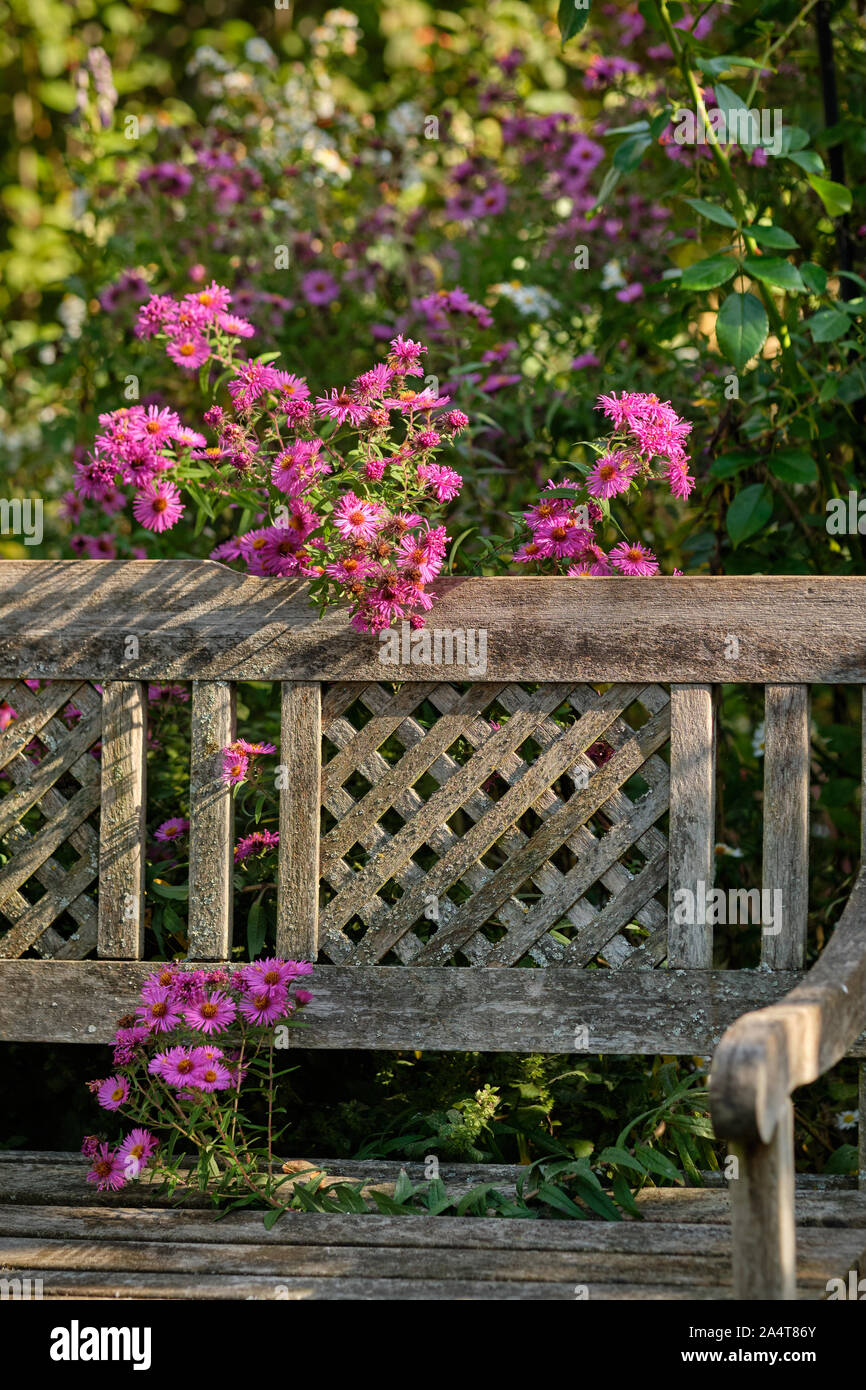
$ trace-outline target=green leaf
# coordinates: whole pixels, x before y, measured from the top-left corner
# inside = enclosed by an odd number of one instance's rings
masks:
[[[723,284],[737,272],[737,263],[730,257],[720,255],[708,257],[685,268],[678,283],[682,288],[699,291],[715,288]]]
[[[740,452],[723,455],[714,460],[709,470],[710,476],[724,479],[735,476],[736,474],[753,465],[758,461],[755,455]]]
[[[747,274],[774,288],[795,293],[804,292],[806,288],[796,267],[782,257],[749,257],[744,258],[743,267]]]
[[[269,1210],[263,1217],[263,1225],[266,1230],[271,1230],[277,1222],[285,1213],[288,1208],[281,1206]]]
[[[808,319],[807,325],[815,343],[834,341],[847,332],[850,326],[850,322],[846,314],[836,309],[827,308],[818,311]]]
[[[836,218],[850,211],[852,206],[852,194],[846,186],[823,178],[818,177],[816,173],[809,173],[808,182],[821,199],[828,216]]]
[[[583,0],[579,5],[576,0],[560,0],[558,15],[558,22],[561,34],[561,41],[563,45],[582,30],[585,26],[590,16],[590,6],[591,0]]]
[[[788,156],[793,152],[800,151],[809,145],[811,138],[808,131],[801,127],[784,125],[781,132],[781,156]]]
[[[267,919],[265,911],[260,902],[255,902],[250,909],[247,924],[247,943],[249,960],[255,960],[264,947],[267,930]]]
[[[613,158],[613,168],[625,173],[634,170],[640,163],[645,152],[653,143],[651,136],[642,134],[636,134],[626,139],[618,148]]]
[[[577,1204],[560,1189],[552,1184],[543,1183],[538,1187],[536,1195],[539,1199],[555,1209],[575,1219],[587,1219],[586,1215]]]
[[[857,1146],[849,1144],[843,1144],[830,1157],[822,1170],[829,1174],[849,1174],[857,1171],[859,1159]]]
[[[801,449],[793,448],[785,448],[777,451],[770,459],[768,465],[770,472],[782,481],[795,484],[802,483],[814,483],[817,479],[817,464],[810,454]]]
[[[595,203],[586,215],[588,218],[595,214],[606,202],[620,181],[622,171],[614,165],[606,173],[603,180]]]
[[[743,228],[743,235],[753,239],[756,243],[775,249],[794,249],[799,245],[793,236],[783,229],[772,225],[751,225]]]
[[[716,323],[716,335],[721,350],[737,369],[741,370],[762,348],[768,336],[769,326],[765,308],[753,294],[733,292],[725,299],[718,313]]]
[[[642,1214],[634,1199],[628,1183],[624,1175],[618,1172],[613,1177],[613,1189],[614,1197],[618,1204],[631,1215],[643,1219]]]
[[[808,174],[819,174],[824,170],[824,165],[820,156],[814,150],[803,150],[788,154],[787,158],[796,164]]]
[[[635,1152],[645,1164],[649,1171],[681,1184],[683,1180],[682,1175],[673,1162],[665,1155],[644,1145],[635,1145]]]
[[[713,78],[719,78],[727,71],[733,68],[741,68],[760,69],[767,66],[751,58],[739,55],[720,55],[716,57],[702,57],[694,59],[693,65],[705,74]]]
[[[154,880],[151,886],[153,891],[162,898],[182,900],[188,899],[189,893],[189,884],[177,885],[171,885],[160,881]]]
[[[826,270],[812,262],[804,262],[800,268],[800,272],[807,289],[813,294],[822,295],[826,290],[828,275]]]
[[[601,1189],[599,1185],[588,1182],[586,1177],[578,1176],[574,1181],[579,1195],[586,1204],[594,1211],[608,1220],[622,1220],[621,1215],[608,1195]]]
[[[606,1147],[598,1156],[597,1163],[601,1164],[606,1163],[629,1168],[643,1176],[646,1171],[643,1165],[626,1150],[615,1146]]]
[[[737,228],[737,222],[728,210],[704,199],[687,197],[684,201],[702,216],[715,223],[730,228]]]
[[[735,548],[762,529],[772,517],[772,500],[763,484],[752,484],[738,493],[728,509],[726,520],[726,527],[730,538]]]

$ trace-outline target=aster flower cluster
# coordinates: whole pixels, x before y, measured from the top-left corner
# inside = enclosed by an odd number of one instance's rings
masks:
[[[136,334],[161,341],[170,360],[185,372],[200,369],[200,384],[206,389],[217,367],[226,383],[226,396],[206,409],[202,422],[215,438],[187,428],[171,408],[135,406],[100,416],[101,431],[88,458],[76,464],[76,497],[123,508],[122,484],[134,487],[133,514],[146,528],[161,533],[176,524],[185,511],[180,489],[186,487],[199,516],[218,523],[233,510],[257,523],[250,529],[237,530],[211,552],[211,558],[242,565],[253,575],[309,578],[313,599],[322,605],[349,599],[356,630],[375,633],[404,618],[420,628],[433,601],[427,587],[443,567],[449,537],[435,513],[459,494],[463,479],[436,455],[468,426],[468,416],[449,407],[449,397],[416,382],[427,347],[400,334],[390,340],[388,355],[348,385],[313,396],[305,379],[273,366],[273,354],[249,358],[237,354],[238,341],[255,333],[250,323],[229,312],[232,295],[226,287],[213,283],[178,300],[154,294],[139,309]],[[459,297],[448,309],[472,313],[479,308]]]
[[[626,576],[649,577],[659,572],[658,560],[642,543],[624,540],[606,552],[599,543],[594,528],[608,516],[610,500],[653,481],[664,479],[675,499],[687,499],[696,483],[688,471],[689,459],[683,447],[692,426],[678,416],[669,403],[662,403],[653,394],[624,392],[599,396],[597,408],[612,422],[612,432],[598,451],[597,461],[587,472],[584,482],[549,483],[536,504],[522,515],[530,533],[512,557],[519,563],[553,561],[566,564],[568,577],[608,576],[618,573]]]
[[[173,963],[157,968],[144,982],[135,1013],[120,1019],[114,1036],[113,1075],[88,1083],[100,1106],[132,1124],[130,1131],[116,1146],[97,1135],[86,1136],[81,1151],[92,1162],[87,1178],[100,1190],[118,1190],[149,1168],[172,1188],[189,1184],[180,1176],[180,1160],[170,1156],[181,1140],[204,1185],[217,1173],[219,1193],[231,1196],[239,1186],[255,1187],[254,1175],[261,1172],[266,1196],[272,1163],[273,1054],[278,1026],[295,1026],[298,1014],[314,997],[298,983],[314,969],[311,963],[271,957],[232,969],[185,969]],[[241,1108],[242,1090],[256,1083],[267,1093],[269,1122],[266,1147],[248,1142]]]

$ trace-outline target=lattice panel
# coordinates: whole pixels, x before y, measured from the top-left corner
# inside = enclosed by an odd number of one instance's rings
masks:
[[[665,960],[667,910],[656,897],[668,880],[668,844],[656,823],[669,809],[669,768],[657,751],[670,739],[669,696],[660,686],[618,685],[599,690],[584,684],[404,684],[398,687],[376,684],[335,684],[324,689],[320,943],[321,957],[340,964],[598,965],[651,968]]]
[[[102,729],[102,700],[91,683],[78,681],[24,682],[0,682],[0,708],[8,721],[0,737],[0,957],[18,957],[33,953],[43,957],[81,959],[94,950],[97,940],[97,908],[94,893],[98,876],[100,777],[99,745]]]

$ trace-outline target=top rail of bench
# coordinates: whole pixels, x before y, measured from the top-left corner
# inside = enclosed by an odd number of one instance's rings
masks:
[[[428,623],[434,629],[486,631],[486,680],[852,683],[866,684],[866,577],[740,576],[642,579],[490,578],[443,579],[433,587],[438,599]],[[0,677],[138,679],[430,680],[430,665],[382,665],[382,643],[353,631],[344,610],[332,610],[321,620],[310,606],[305,583],[246,576],[211,561],[16,561],[0,561]],[[454,667],[451,678],[468,678]]]

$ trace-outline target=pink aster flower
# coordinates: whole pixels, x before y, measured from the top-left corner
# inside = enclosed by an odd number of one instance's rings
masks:
[[[133,502],[133,513],[138,521],[147,529],[157,532],[161,532],[172,528],[180,519],[185,509],[185,504],[181,502],[179,490],[176,485],[165,479],[152,479],[138,492]]]
[[[368,407],[364,402],[360,401],[349,391],[344,388],[339,391],[335,388],[327,395],[316,398],[315,404],[317,413],[320,417],[334,419],[339,426],[348,421],[353,427],[359,424],[366,418]]]
[[[144,1169],[158,1147],[158,1141],[148,1130],[141,1128],[134,1128],[121,1144],[117,1152],[124,1165],[124,1176],[128,1179],[137,1178]]]
[[[196,1079],[192,1084],[198,1089],[205,1092],[211,1092],[228,1089],[233,1086],[233,1078],[227,1067],[220,1061],[203,1062],[199,1061],[197,1065]]]
[[[161,409],[154,405],[150,405],[142,416],[135,421],[135,431],[149,440],[157,449],[175,439],[181,427],[179,418],[176,412],[166,407]]]
[[[228,313],[219,313],[217,317],[217,323],[222,330],[232,336],[248,338],[255,335],[255,327],[247,320],[236,315]]]
[[[541,523],[535,531],[534,539],[545,556],[559,558],[576,556],[590,538],[586,531],[573,525],[568,516],[557,515]]]
[[[247,986],[251,990],[280,986],[286,987],[298,976],[312,973],[312,963],[286,960],[276,957],[270,957],[252,963],[244,968]]]
[[[110,1110],[117,1110],[125,1103],[129,1095],[129,1083],[123,1076],[113,1076],[101,1082],[97,1091],[97,1099],[101,1107]]]
[[[285,1016],[289,1010],[289,1002],[285,988],[278,986],[264,986],[250,992],[240,1003],[239,1010],[250,1023],[266,1026]]]
[[[252,361],[237,364],[237,376],[228,383],[229,392],[236,406],[240,408],[248,408],[266,392],[277,389],[279,382],[277,370],[257,359]]]
[[[312,270],[301,279],[301,292],[309,304],[315,306],[323,306],[333,301],[339,295],[339,288],[335,280],[328,272],[321,270]]]
[[[371,559],[362,555],[349,555],[337,561],[331,562],[325,565],[325,572],[333,578],[344,584],[351,584],[362,580],[377,572],[377,566]]]
[[[601,456],[588,475],[586,482],[587,491],[594,496],[608,499],[628,490],[634,470],[634,464],[627,453],[612,453]]]
[[[166,349],[167,355],[179,366],[188,371],[195,371],[206,362],[210,355],[210,348],[205,338],[199,333],[193,329],[188,329],[177,334],[169,343]]]
[[[402,571],[407,571],[412,579],[428,582],[437,576],[442,566],[442,557],[430,549],[424,537],[418,537],[408,532],[400,540],[398,549],[397,568]]]
[[[168,1085],[178,1089],[197,1082],[198,1065],[195,1056],[186,1047],[176,1046],[157,1056],[152,1062],[159,1061],[159,1068],[157,1073]]]
[[[152,990],[148,999],[143,999],[136,1011],[142,1023],[148,1025],[153,1032],[169,1032],[180,1023],[181,1017],[173,989],[163,986],[156,986]]]
[[[382,509],[379,505],[357,497],[354,493],[350,492],[340,499],[333,512],[333,524],[344,539],[369,542],[374,539],[382,525]]]
[[[222,774],[222,779],[230,785],[239,785],[244,783],[249,766],[249,759],[244,754],[227,752],[224,755]]]
[[[276,746],[266,741],[250,742],[242,738],[238,738],[225,750],[252,757],[276,753]]]
[[[253,856],[263,854],[276,847],[279,843],[279,833],[265,830],[253,832],[239,840],[234,851],[234,862],[238,864]]]
[[[439,502],[450,501],[458,496],[463,486],[463,480],[460,474],[445,465],[431,464],[418,464],[417,474],[420,481],[432,490]]]
[[[670,462],[668,470],[668,482],[672,495],[680,499],[686,499],[691,493],[697,480],[688,473],[688,464],[685,460],[681,462]]]
[[[206,1034],[223,1031],[234,1019],[236,1012],[236,1004],[223,991],[216,991],[205,995],[184,1011],[184,1018],[191,1027]]]
[[[170,818],[161,824],[154,833],[155,839],[164,842],[171,842],[180,838],[189,831],[189,820],[182,818]]]
[[[428,351],[425,346],[410,339],[405,339],[399,335],[390,342],[391,351],[388,358],[388,364],[398,375],[422,375],[423,371],[420,365],[420,356]]]
[[[87,1176],[87,1181],[95,1183],[98,1191],[110,1190],[115,1191],[122,1189],[126,1185],[127,1179],[125,1174],[126,1160],[106,1143],[102,1143],[93,1157],[92,1167]]]
[[[212,281],[209,286],[184,296],[184,303],[190,304],[206,314],[208,319],[216,319],[227,310],[233,296],[228,289]]]
[[[625,575],[647,577],[656,573],[659,568],[658,562],[654,555],[644,546],[640,542],[632,543],[623,541],[610,552],[610,559],[614,566]]]

